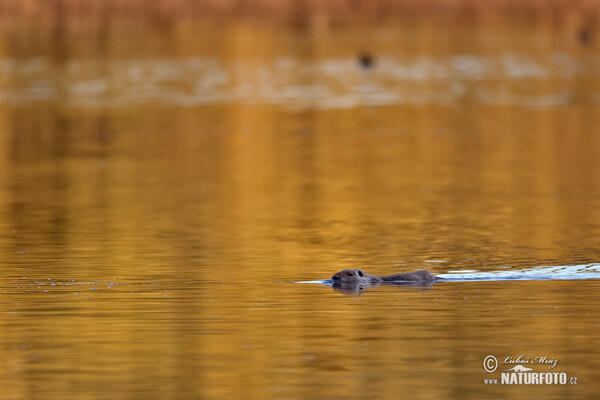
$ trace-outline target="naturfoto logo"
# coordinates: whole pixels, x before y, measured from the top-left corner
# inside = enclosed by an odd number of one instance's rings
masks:
[[[577,377],[571,376],[570,378],[566,372],[552,371],[558,364],[558,360],[552,357],[543,356],[529,357],[522,354],[517,357],[509,356],[500,357],[500,363],[495,355],[488,355],[484,358],[483,365],[484,370],[488,373],[493,373],[498,369],[499,365],[510,367],[500,371],[500,378],[484,378],[484,384],[526,385],[557,384],[561,385],[570,384],[577,384]],[[535,371],[534,366],[543,369],[543,371]]]

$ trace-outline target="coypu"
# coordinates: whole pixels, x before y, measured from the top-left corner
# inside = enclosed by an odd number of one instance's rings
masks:
[[[423,270],[407,273],[402,273],[381,277],[368,274],[359,269],[346,269],[334,274],[331,279],[335,285],[356,285],[365,286],[378,285],[382,283],[406,282],[411,283],[418,283],[429,284],[440,279],[428,271]]]

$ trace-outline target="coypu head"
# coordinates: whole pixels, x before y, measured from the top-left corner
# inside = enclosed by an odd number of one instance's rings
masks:
[[[363,272],[362,270],[358,269],[347,269],[339,272],[333,275],[331,279],[332,279],[334,283],[362,283],[368,280],[368,275]]]

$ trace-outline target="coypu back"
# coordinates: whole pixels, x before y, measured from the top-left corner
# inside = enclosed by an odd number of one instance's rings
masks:
[[[430,272],[426,270],[420,270],[415,272],[407,273],[401,273],[387,276],[380,278],[385,282],[393,282],[397,281],[412,282],[433,282],[439,279],[434,275]]]

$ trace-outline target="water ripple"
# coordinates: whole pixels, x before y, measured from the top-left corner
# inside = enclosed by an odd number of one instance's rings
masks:
[[[355,59],[347,58],[309,61],[288,57],[269,59],[238,59],[231,61],[209,58],[159,59],[97,59],[75,60],[56,65],[43,58],[18,59],[10,58],[0,59],[0,76],[3,83],[0,93],[0,102],[14,105],[43,100],[56,100],[71,108],[120,108],[152,103],[186,107],[230,103],[272,104],[290,108],[328,109],[405,104],[434,104],[447,105],[467,101],[485,105],[507,105],[529,107],[551,107],[570,103],[573,98],[569,81],[583,75],[590,80],[600,78],[600,55],[577,58],[565,53],[556,53],[544,59],[513,53],[495,56],[463,54],[446,57],[419,56],[403,59],[385,57],[378,60],[377,69],[362,71]],[[597,105],[600,94],[594,93],[589,98]]]
[[[600,279],[600,263],[559,266],[542,266],[523,269],[510,269],[499,271],[459,270],[435,275],[446,281],[490,281],[513,280],[569,280],[592,279]],[[325,280],[301,281],[295,283],[333,284],[329,278]]]

